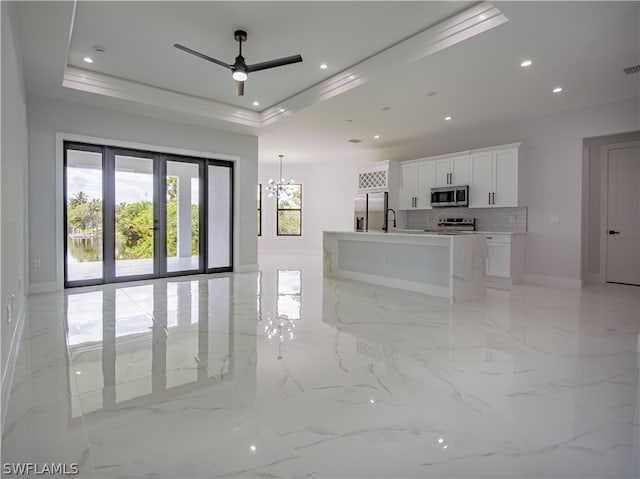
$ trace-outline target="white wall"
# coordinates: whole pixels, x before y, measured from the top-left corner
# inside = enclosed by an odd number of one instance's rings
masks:
[[[2,380],[2,417],[4,415],[11,371],[20,331],[18,319],[22,317],[25,309],[26,286],[26,250],[27,236],[26,221],[27,199],[26,173],[27,163],[27,127],[25,87],[22,70],[22,63],[14,31],[15,19],[15,3],[1,2],[1,27],[1,57],[2,61],[1,78],[1,102],[2,108],[1,121],[0,206],[1,225],[0,236],[0,267],[1,313],[0,317]],[[12,303],[11,322],[7,323],[7,306],[11,307]]]
[[[40,289],[59,287],[62,273],[56,249],[56,211],[60,211],[62,199],[56,197],[60,179],[56,177],[56,132],[148,145],[160,151],[179,149],[211,153],[212,159],[218,154],[240,157],[235,166],[235,196],[234,200],[235,216],[234,268],[254,268],[257,263],[257,248],[255,219],[255,186],[257,182],[257,137],[230,133],[212,129],[118,112],[101,108],[34,96],[28,96],[29,127],[29,229],[30,233],[29,250],[31,284]],[[40,268],[34,268],[35,259],[40,259]]]
[[[522,145],[521,182],[524,204],[528,209],[528,228],[525,271],[530,278],[565,284],[579,285],[581,278],[581,209],[583,138],[613,134],[638,130],[640,125],[640,114],[638,99],[602,105],[544,116],[525,118],[500,124],[485,124],[466,129],[452,129],[450,133],[427,134],[418,139],[388,148],[385,155],[390,159],[404,160],[521,141]],[[558,215],[559,223],[550,223],[550,217]]]
[[[359,167],[376,159],[372,157],[353,157],[324,163],[296,166],[288,164],[286,156],[283,160],[283,174],[286,180],[292,178],[302,185],[302,237],[277,237],[276,232],[276,197],[268,198],[263,189],[263,206],[262,235],[258,241],[259,254],[322,254],[322,230],[336,230],[353,229],[353,217],[354,199],[357,189],[356,177]],[[264,187],[270,178],[277,178],[279,174],[279,164],[260,164],[258,174],[259,181]]]

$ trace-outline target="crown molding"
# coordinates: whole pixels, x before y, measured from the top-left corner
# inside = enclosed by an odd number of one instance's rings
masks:
[[[234,106],[208,99],[168,90],[67,65],[65,69],[62,83],[63,87],[158,107],[187,114],[197,118],[219,120],[235,124],[257,128],[272,124],[297,112],[358,87],[390,70],[400,69],[433,54],[498,26],[509,20],[491,2],[483,2],[401,41],[337,74],[290,97],[260,112]]]

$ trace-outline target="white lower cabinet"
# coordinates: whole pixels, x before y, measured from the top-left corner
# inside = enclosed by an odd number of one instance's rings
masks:
[[[522,283],[524,274],[524,255],[525,235],[521,234],[486,234],[487,255],[486,264],[487,286],[491,286],[505,289],[509,289],[512,284]]]

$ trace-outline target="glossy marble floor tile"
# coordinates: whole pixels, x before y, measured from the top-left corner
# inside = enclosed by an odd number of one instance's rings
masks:
[[[521,285],[508,292],[488,289],[484,301],[456,304],[424,295],[350,281],[322,279],[321,257],[262,257],[260,272],[187,277],[77,289],[31,296],[2,438],[2,463],[77,463],[80,477],[95,478],[280,478],[388,478],[463,477],[538,478],[547,477],[640,478],[640,395],[639,378],[640,288],[611,285],[573,290]]]

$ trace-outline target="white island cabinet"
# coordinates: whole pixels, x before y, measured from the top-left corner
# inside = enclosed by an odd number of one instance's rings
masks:
[[[337,277],[388,286],[446,298],[451,302],[459,302],[483,299],[485,294],[485,277],[486,241],[484,235],[454,235],[430,234],[355,232],[325,231],[323,241],[324,263],[324,276],[329,277]]]

